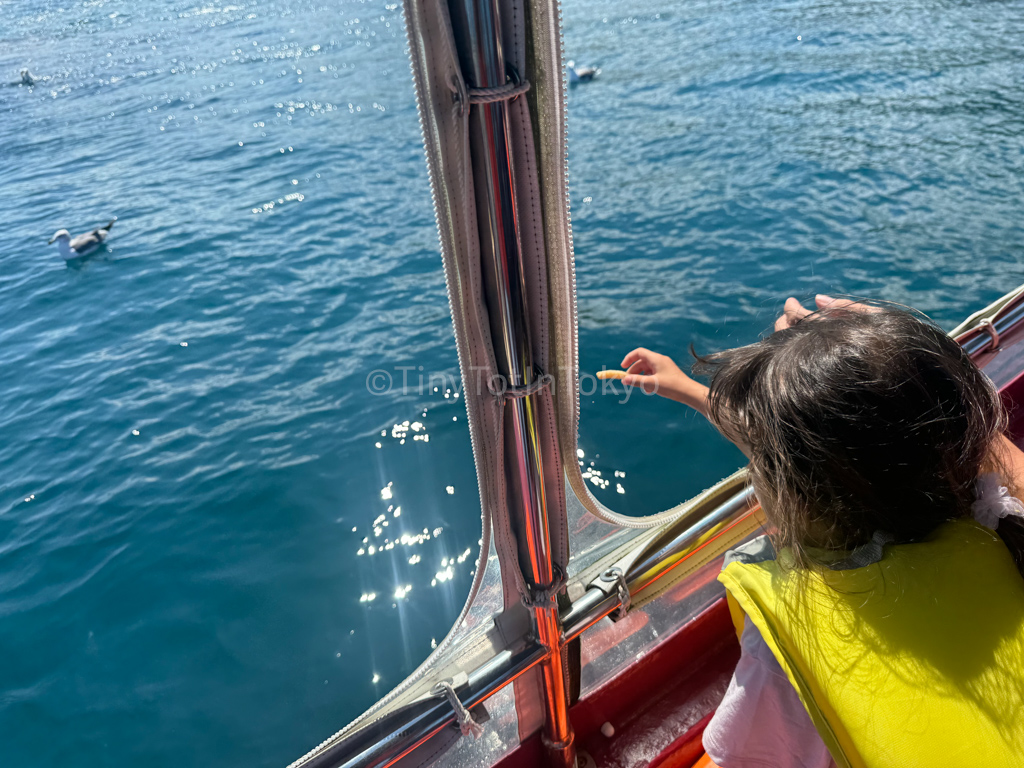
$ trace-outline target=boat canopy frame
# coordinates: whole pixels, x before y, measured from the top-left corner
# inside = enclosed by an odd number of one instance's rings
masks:
[[[512,685],[516,744],[540,729],[552,765],[571,766],[576,760],[567,708],[579,696],[579,638],[586,629],[631,603],[634,607],[688,571],[680,567],[695,550],[738,540],[757,529],[741,472],[689,502],[645,519],[619,515],[600,504],[588,490],[576,459],[579,410],[576,294],[567,181],[566,96],[558,0],[406,0],[404,8],[410,51],[482,506],[483,547],[468,601],[452,630],[422,666],[360,718],[297,761],[293,767],[394,765],[456,720],[457,713],[434,684],[446,678],[463,705],[482,718],[481,704]],[[500,573],[497,611],[473,613]],[[585,531],[569,558],[569,528]]]
[[[507,694],[513,746],[541,729],[551,765],[568,766],[576,761],[568,709],[580,692],[578,644],[588,629],[659,599],[671,585],[691,578],[700,582],[696,611],[722,596],[710,575],[724,551],[759,532],[761,519],[742,470],[688,502],[650,517],[626,517],[603,506],[588,490],[576,459],[579,414],[578,335],[574,263],[567,183],[566,98],[558,0],[405,0],[404,13],[481,501],[482,527],[481,552],[467,602],[450,633],[412,675],[354,722],[292,764],[292,768],[358,768],[437,763],[460,733],[450,727],[464,716],[434,684],[446,679],[462,706],[478,721],[487,718],[485,707]],[[1024,294],[1017,291],[972,318],[954,333],[971,353],[982,353],[1024,322]],[[477,757],[458,765],[481,764]]]

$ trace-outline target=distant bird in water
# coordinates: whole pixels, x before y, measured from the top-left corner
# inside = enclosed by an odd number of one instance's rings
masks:
[[[570,85],[589,82],[596,78],[602,72],[599,68],[587,66],[576,67],[574,61],[568,61],[567,68]]]
[[[117,220],[116,217],[106,225],[72,238],[69,232],[63,229],[56,232],[53,237],[49,240],[48,244],[57,243],[60,254],[67,261],[88,256],[96,252],[107,238],[109,231]]]
[[[36,82],[37,78],[26,68],[22,68],[20,71],[20,85],[33,86]]]

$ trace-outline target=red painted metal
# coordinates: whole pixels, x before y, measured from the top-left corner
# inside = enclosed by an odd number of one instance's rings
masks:
[[[705,756],[702,740],[703,732],[713,716],[713,712],[707,714],[695,725],[669,745],[656,760],[650,764],[649,768],[692,768],[701,757]]]
[[[579,748],[593,757],[600,768],[633,768],[658,765],[668,768],[687,768],[704,752],[699,747],[701,733],[723,692],[738,658],[739,650],[728,609],[724,599],[718,600],[689,623],[680,628],[642,658],[578,702],[570,711]],[[532,768],[540,764],[542,753],[538,735],[534,735],[497,764],[503,768]],[[600,730],[606,721],[615,727],[615,738],[607,739]],[[666,762],[675,752],[688,756],[689,762]],[[636,758],[640,752],[649,756],[640,763]]]

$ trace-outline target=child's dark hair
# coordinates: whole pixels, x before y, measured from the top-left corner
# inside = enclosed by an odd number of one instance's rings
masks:
[[[970,515],[976,477],[992,461],[995,442],[1008,421],[995,387],[956,342],[924,316],[892,305],[822,310],[754,344],[698,358],[697,372],[710,373],[709,417],[724,433],[750,445],[750,476],[776,546],[790,548],[798,565],[813,564],[808,549],[848,550],[871,539],[875,531],[886,531],[900,543],[924,539],[945,521]],[[1024,526],[1008,517],[998,527],[1021,569],[1024,537]]]

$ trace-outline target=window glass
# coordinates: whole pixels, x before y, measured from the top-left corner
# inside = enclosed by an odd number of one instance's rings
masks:
[[[5,5],[0,34],[0,136],[5,236],[0,255],[0,458],[5,492],[0,509],[0,611],[5,618],[0,714],[5,765],[108,765],[288,764],[400,683],[447,633],[469,590],[481,533],[475,475],[462,402],[453,390],[457,366],[400,11],[396,3],[168,2],[105,0],[63,4],[18,1]],[[66,261],[46,240],[58,229],[85,232],[118,216],[104,249],[90,258]],[[20,85],[20,67],[28,68],[36,84]]]
[[[817,292],[862,295],[909,303],[931,314],[947,328],[1019,283],[1018,248],[1021,217],[1019,130],[1024,111],[1014,35],[1021,33],[1021,19],[1000,5],[943,7],[939,24],[929,4],[700,2],[682,4],[565,0],[565,58],[601,70],[592,81],[569,86],[570,176],[579,306],[581,369],[585,373],[618,366],[627,351],[641,345],[670,355],[686,367],[691,343],[702,353],[749,342],[770,328],[786,296],[811,297]],[[647,515],[685,499],[736,468],[743,458],[698,418],[674,403],[639,395],[590,394],[584,377],[580,445],[593,492],[615,511]]]

